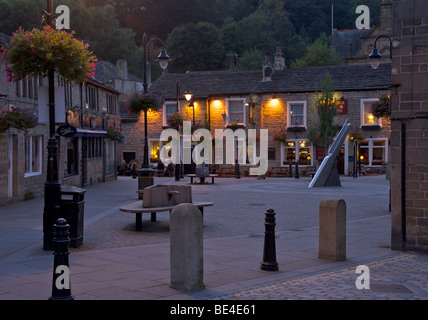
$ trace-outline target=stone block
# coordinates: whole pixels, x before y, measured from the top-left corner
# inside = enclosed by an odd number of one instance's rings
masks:
[[[340,261],[346,260],[346,202],[342,199],[323,199],[319,206],[319,251],[318,258],[321,259]]]
[[[175,289],[187,291],[195,291],[204,289],[203,276],[203,217],[201,212],[195,205],[188,203],[180,203],[171,211],[170,226],[170,259],[171,287]]]

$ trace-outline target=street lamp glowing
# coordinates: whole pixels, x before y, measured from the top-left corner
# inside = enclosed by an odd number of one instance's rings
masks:
[[[187,89],[184,94],[185,97],[187,101],[190,101],[193,95],[189,89]]]

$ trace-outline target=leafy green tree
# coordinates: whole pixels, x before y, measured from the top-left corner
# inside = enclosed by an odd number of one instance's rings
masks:
[[[196,24],[187,24],[174,28],[167,39],[166,44],[168,53],[173,60],[170,69],[174,72],[184,72],[188,70],[192,71],[201,70],[219,70],[222,66],[224,54],[224,48],[222,42],[221,31],[211,23],[203,22]]]
[[[315,101],[315,110],[319,121],[309,128],[308,137],[315,146],[322,146],[326,152],[333,141],[336,134],[336,130],[334,124],[334,119],[337,114],[337,103],[333,93],[333,82],[330,75],[326,73],[323,80],[320,83],[321,91],[318,91],[318,97]]]
[[[238,60],[237,69],[242,70],[261,70],[261,66],[263,61],[264,56],[263,52],[257,49],[253,48],[253,49],[246,50]]]
[[[308,45],[306,54],[303,57],[292,62],[291,67],[299,67],[320,66],[337,65],[342,62],[341,58],[333,51],[331,47],[328,43],[326,39],[325,34],[319,38],[312,44]]]

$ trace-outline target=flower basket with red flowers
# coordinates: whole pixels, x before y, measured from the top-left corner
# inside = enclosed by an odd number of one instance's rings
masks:
[[[386,119],[390,117],[390,96],[388,95],[384,95],[379,98],[379,100],[373,103],[371,108],[370,109],[370,113],[372,113],[375,117],[380,118],[384,118]]]
[[[142,92],[134,94],[130,99],[129,97],[126,107],[131,113],[138,115],[143,111],[145,112],[149,110],[156,111],[162,107],[163,103],[162,99],[156,95],[152,93],[147,93]]]
[[[281,131],[274,133],[273,136],[274,140],[278,141],[283,142],[285,143],[287,139],[287,133],[285,131],[281,130]]]
[[[88,45],[80,41],[74,37],[74,32],[69,33],[64,30],[56,29],[46,25],[42,30],[35,28],[30,31],[25,31],[22,27],[13,33],[8,45],[2,48],[3,56],[7,63],[6,68],[8,81],[14,81],[22,79],[28,76],[46,76],[48,72],[52,67],[61,77],[76,83],[83,82],[88,78],[94,77],[96,57],[88,49]]]
[[[12,107],[10,111],[3,111],[0,115],[0,132],[4,132],[10,128],[15,128],[21,131],[23,131],[26,135],[30,129],[36,127],[38,124],[38,117],[34,114],[32,110]]]
[[[117,128],[109,127],[107,130],[107,138],[113,141],[117,141],[119,143],[123,143],[124,141],[124,136],[121,128]]]

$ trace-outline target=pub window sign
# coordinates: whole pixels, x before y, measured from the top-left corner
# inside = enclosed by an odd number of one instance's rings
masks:
[[[337,100],[337,114],[347,114],[347,100]]]

